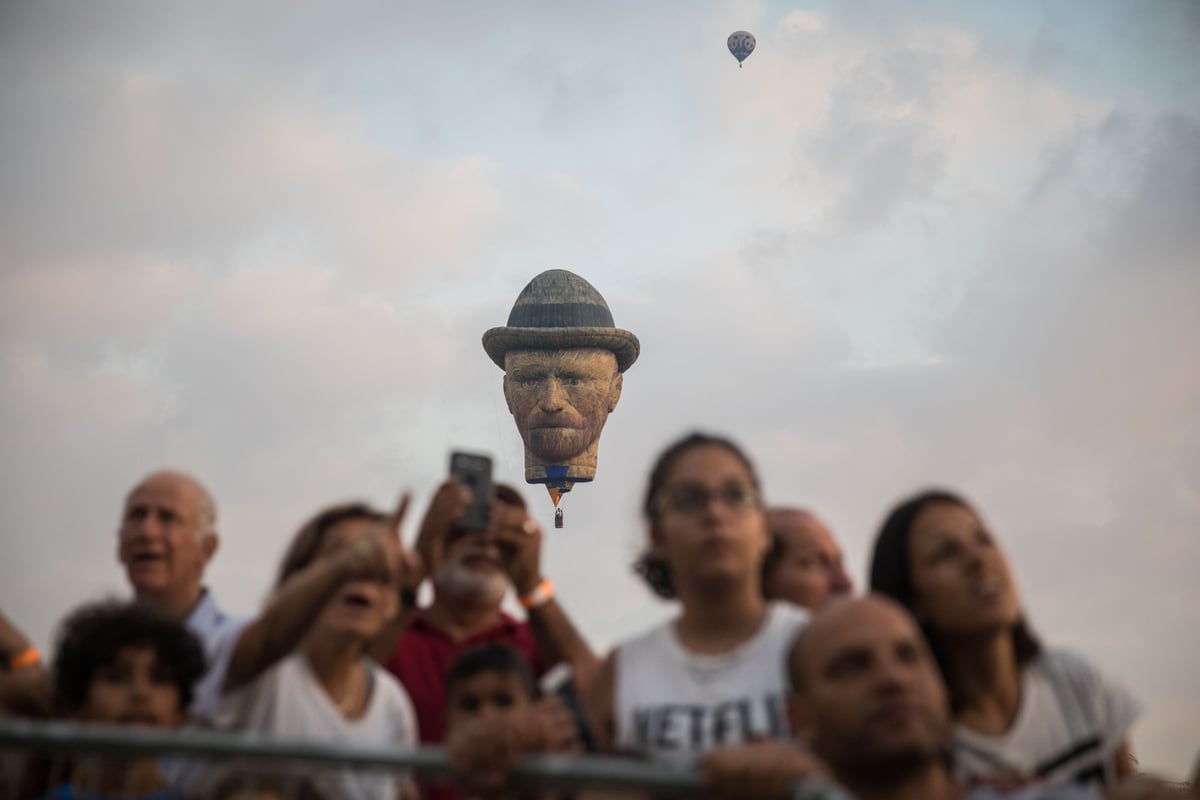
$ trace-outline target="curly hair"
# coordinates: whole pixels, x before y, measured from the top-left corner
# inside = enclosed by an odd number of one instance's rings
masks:
[[[726,450],[745,466],[748,472],[754,489],[761,493],[761,485],[753,464],[747,455],[736,443],[725,437],[696,431],[689,434],[673,443],[660,454],[651,471],[642,503],[643,516],[652,527],[656,522],[658,497],[678,461],[688,452],[699,447],[716,446]],[[669,564],[663,559],[645,550],[634,563],[633,569],[645,582],[656,595],[664,599],[675,599],[677,595]]]
[[[194,685],[206,671],[206,659],[200,642],[183,624],[145,606],[128,602],[104,601],[83,606],[72,613],[61,625],[54,662],[54,686],[57,704],[65,712],[73,712],[86,705],[93,677],[113,661],[122,649],[133,647],[150,647],[179,692],[181,710],[186,710],[192,701]]]

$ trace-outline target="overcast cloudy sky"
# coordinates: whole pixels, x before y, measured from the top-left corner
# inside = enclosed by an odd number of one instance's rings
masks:
[[[403,486],[418,490],[422,510],[455,445],[494,453],[500,479],[521,480],[522,448],[479,336],[504,321],[517,292],[542,269],[566,267],[590,279],[644,347],[601,443],[598,480],[566,497],[567,529],[548,532],[547,567],[568,607],[599,647],[671,613],[628,574],[645,532],[635,509],[655,451],[692,427],[728,433],[756,457],[771,500],[812,505],[835,526],[861,583],[872,536],[890,502],[934,482],[974,497],[1012,557],[1032,621],[1048,641],[1079,650],[1122,678],[1147,705],[1133,739],[1144,766],[1182,777],[1200,745],[1200,224],[1200,6],[1193,2],[818,2],[378,3],[9,2],[0,7],[0,468],[0,607],[48,645],[58,618],[81,601],[124,590],[113,539],[123,493],[148,470],[168,464],[194,471],[218,496],[222,542],[209,583],[233,612],[256,610],[291,531],[321,504],[355,495],[390,504]],[[724,38],[741,27],[758,35],[758,51],[738,70]],[[528,491],[546,524],[553,511],[540,489]]]

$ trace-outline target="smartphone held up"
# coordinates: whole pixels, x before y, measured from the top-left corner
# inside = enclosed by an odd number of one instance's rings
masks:
[[[450,457],[450,475],[471,492],[472,499],[458,525],[462,530],[482,531],[487,528],[493,494],[492,471],[492,459],[486,455],[454,451]]]

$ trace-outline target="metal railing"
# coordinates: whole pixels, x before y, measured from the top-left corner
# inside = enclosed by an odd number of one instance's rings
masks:
[[[120,726],[0,719],[0,750],[14,750],[62,756],[97,755],[132,757],[174,756],[206,761],[250,761],[259,764],[316,766],[410,772],[420,779],[448,779],[453,775],[446,752],[440,747],[382,748],[351,747],[314,741],[276,739],[245,733],[222,733],[193,729],[158,731]],[[646,793],[659,797],[703,796],[703,785],[697,773],[626,758],[599,756],[529,755],[522,760],[512,775],[515,789],[550,789],[569,792],[584,789]],[[840,789],[806,778],[795,785],[791,797],[795,800],[849,800]]]

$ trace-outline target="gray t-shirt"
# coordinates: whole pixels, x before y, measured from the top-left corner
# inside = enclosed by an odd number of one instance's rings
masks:
[[[1112,758],[1127,735],[1141,708],[1124,686],[1101,673],[1088,661],[1067,651],[1048,649],[1023,669],[1020,707],[1011,728],[1001,735],[984,735],[957,725],[953,736],[953,760],[956,776],[967,783],[1002,773],[1014,773],[1045,784],[1075,783],[1112,786],[1116,781]]]

